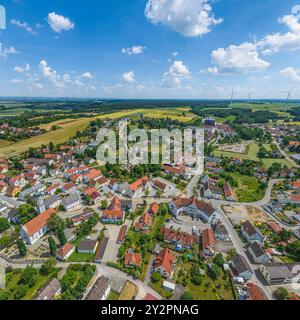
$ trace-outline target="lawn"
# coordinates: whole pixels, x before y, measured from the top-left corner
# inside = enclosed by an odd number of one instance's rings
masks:
[[[113,291],[111,291],[108,296],[107,300],[110,301],[115,301],[119,299],[120,294],[117,293]]]
[[[239,201],[242,202],[254,202],[260,200],[264,197],[264,191],[259,188],[260,186],[258,178],[241,175],[238,173],[231,173],[231,174],[238,183],[238,187],[234,188],[235,191]]]
[[[257,143],[256,142],[252,142],[249,147],[248,152],[244,154],[240,153],[227,152],[216,150],[214,153],[215,156],[220,157],[223,155],[223,157],[227,157],[229,158],[233,157],[236,158],[236,157],[240,158],[244,160],[248,159],[249,160],[258,161],[257,154],[259,150],[259,147]]]
[[[81,253],[74,252],[67,260],[67,262],[93,262],[95,254]]]
[[[162,279],[158,282],[154,283],[155,282],[150,282],[149,285],[152,289],[159,293],[160,295],[166,299],[170,299],[173,295],[171,292],[163,288],[162,285],[164,281],[164,279]]]

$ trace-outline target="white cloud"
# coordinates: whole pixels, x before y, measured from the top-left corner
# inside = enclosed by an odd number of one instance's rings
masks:
[[[10,79],[10,83],[16,84],[23,83],[23,80],[21,79],[15,78],[11,80]]]
[[[291,14],[292,15],[286,15],[279,19],[278,22],[287,26],[289,31],[285,33],[276,33],[268,35],[256,44],[261,48],[263,54],[267,55],[282,51],[294,51],[300,49],[300,29],[299,16]]]
[[[10,55],[12,54],[16,54],[19,52],[12,46],[11,46],[7,48],[5,46],[4,48],[2,43],[0,43],[0,58],[7,58],[9,54]]]
[[[171,65],[168,72],[165,73],[163,77],[162,85],[166,87],[180,87],[181,85],[181,79],[188,78],[191,74],[188,67],[181,61],[179,60],[175,60]]]
[[[61,33],[62,31],[66,31],[71,30],[75,27],[75,25],[69,18],[55,13],[56,12],[52,12],[48,14],[48,16],[47,21],[54,32]]]
[[[14,70],[19,73],[22,73],[30,71],[31,68],[29,64],[27,63],[23,66],[25,67],[16,66],[15,65]]]
[[[86,72],[82,74],[81,77],[88,79],[92,79],[93,77],[93,76],[90,72]]]
[[[12,19],[11,22],[11,24],[17,26],[17,27],[25,29],[26,31],[32,34],[36,34],[36,30],[35,32],[32,27],[26,22],[21,22],[20,20]]]
[[[220,24],[223,20],[221,19],[215,19],[212,11],[211,0],[148,0],[145,10],[145,15],[149,21],[155,24],[161,23],[170,27],[185,36],[191,37],[200,36],[210,32],[212,26]]]
[[[129,82],[134,82],[135,80],[135,73],[133,71],[129,71],[129,72],[122,73],[124,74],[122,76],[124,81]]]
[[[292,67],[288,67],[279,71],[279,74],[288,80],[294,81],[296,82],[300,82],[300,70],[296,69],[295,69]]]
[[[41,62],[40,60],[39,68],[44,78],[45,78],[50,82],[57,88],[61,89],[65,87],[65,85],[64,81],[60,75],[53,69],[48,65],[47,61],[43,60]]]
[[[139,45],[138,46],[134,46],[127,48],[122,48],[121,52],[125,54],[132,55],[138,55],[143,53],[146,48],[146,47]]]
[[[212,60],[217,66],[207,69],[207,72],[214,74],[223,73],[239,73],[253,71],[257,71],[266,69],[270,64],[270,63],[261,59],[257,50],[257,48],[253,43],[245,42],[238,46],[232,45],[226,48],[220,48],[212,52]]]

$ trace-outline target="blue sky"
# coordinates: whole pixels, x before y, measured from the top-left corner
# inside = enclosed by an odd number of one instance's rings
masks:
[[[6,8],[7,29],[0,31],[0,96],[58,96],[81,97],[144,98],[227,98],[233,87],[236,98],[246,98],[250,89],[254,98],[284,98],[287,90],[294,88],[293,98],[300,98],[300,0],[213,0],[74,0],[0,0],[0,4]]]

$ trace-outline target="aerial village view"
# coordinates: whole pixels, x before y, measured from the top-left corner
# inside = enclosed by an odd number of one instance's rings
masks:
[[[116,1],[110,3],[87,1],[71,5],[54,1],[7,1],[0,2],[0,175],[0,301],[19,300],[90,300],[114,302],[128,300],[152,301],[257,300],[300,300],[300,99],[300,67],[299,63],[300,35],[300,7],[293,1],[235,1],[230,14],[223,1],[193,0],[172,0]],[[203,136],[203,167],[200,174],[193,174],[185,156],[179,161],[105,163],[99,160],[99,131],[110,132],[119,141],[125,137],[119,132],[122,120],[127,122],[126,136],[143,131],[147,138],[154,129],[161,132],[202,130]],[[249,12],[249,24],[240,19],[235,24],[227,20],[239,11],[251,8],[257,13]],[[129,140],[124,149],[135,152],[138,140]],[[268,9],[269,13],[262,26],[262,14],[255,11]],[[120,158],[119,149],[108,143],[108,149]],[[151,140],[142,144],[150,154]],[[175,138],[170,148],[174,151]],[[193,148],[198,143],[192,138]],[[98,53],[91,53],[93,46]]]

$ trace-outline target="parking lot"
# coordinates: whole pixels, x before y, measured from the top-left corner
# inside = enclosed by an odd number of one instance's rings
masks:
[[[120,232],[121,226],[113,225],[106,225],[105,236],[109,239],[106,250],[105,251],[103,259],[103,263],[112,262],[117,262],[118,255],[118,251],[121,245],[117,244],[117,240],[119,232]],[[131,223],[131,221],[126,220],[125,224],[129,227],[130,227]]]
[[[192,217],[188,216],[180,216],[180,222],[175,221],[177,220],[172,219],[164,225],[168,228],[170,228],[172,227],[177,230],[178,229],[180,228],[183,231],[188,233],[192,233],[192,228],[195,226],[197,230],[200,230],[201,232],[209,227],[209,226],[210,225],[206,224],[199,219],[193,219]]]

